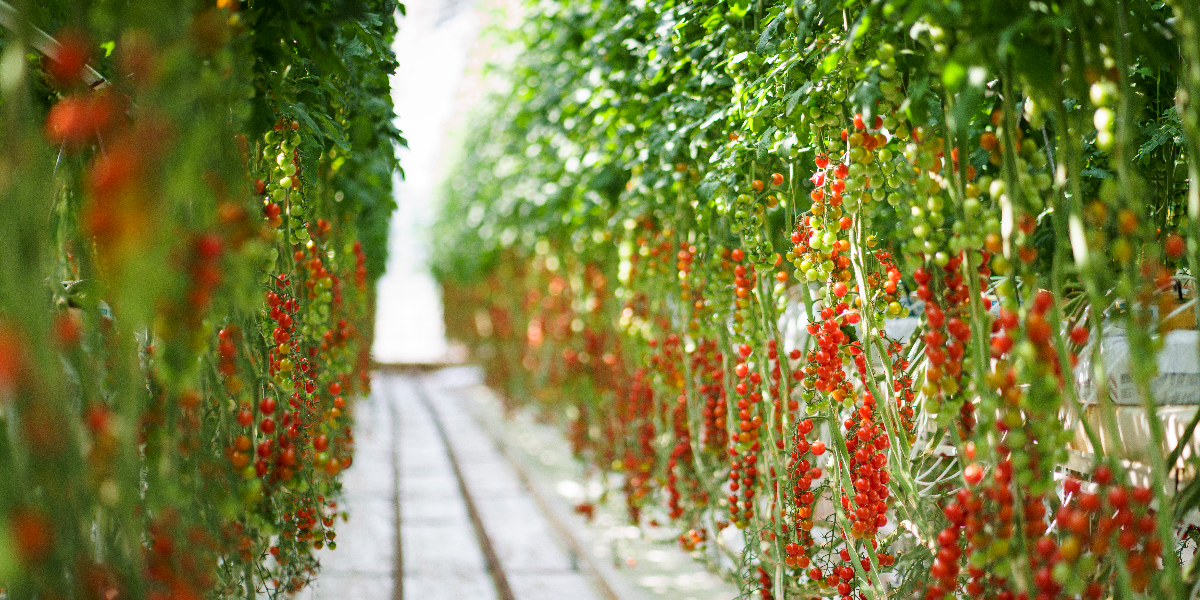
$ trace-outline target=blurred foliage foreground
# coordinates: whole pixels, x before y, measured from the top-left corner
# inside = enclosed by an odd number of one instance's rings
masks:
[[[347,2],[296,0],[125,2],[58,1],[0,4],[0,233],[0,589],[7,598],[167,599],[276,597],[305,587],[317,570],[313,548],[334,547],[341,471],[351,464],[354,443],[347,402],[368,392],[374,285],[384,263],[397,143],[388,78],[397,65],[390,48],[399,4],[391,0]]]
[[[521,27],[496,40],[517,58],[493,72],[498,89],[467,131],[436,233],[435,269],[446,291],[448,331],[471,346],[495,384],[514,402],[533,403],[563,422],[579,456],[621,491],[634,523],[677,528],[679,544],[741,584],[744,597],[985,599],[1187,598],[1200,586],[1195,508],[1200,504],[1195,435],[1200,399],[1200,334],[1196,330],[1195,275],[1200,262],[1200,4],[1192,0],[706,0],[582,2],[522,2]]]

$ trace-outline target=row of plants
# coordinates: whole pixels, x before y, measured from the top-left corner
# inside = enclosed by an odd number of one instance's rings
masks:
[[[1200,12],[1195,2],[1131,0],[896,0],[568,2],[542,0],[522,4],[522,26],[493,38],[517,57],[497,66],[494,92],[467,128],[435,231],[434,270],[445,291],[447,331],[470,345],[492,383],[515,404],[531,404],[563,422],[577,454],[620,491],[633,523],[676,528],[681,546],[738,582],[746,598],[1186,598],[1197,590],[1195,426],[1200,392],[1193,278],[1200,254]]]
[[[350,2],[295,0],[203,0],[176,3],[65,1],[5,4],[0,39],[0,205],[0,483],[0,596],[11,598],[177,599],[282,597],[306,587],[318,571],[315,549],[335,548],[342,472],[353,463],[352,401],[368,392],[375,283],[384,266],[399,131],[394,128],[389,79],[397,64],[390,48],[399,4],[392,0]]]

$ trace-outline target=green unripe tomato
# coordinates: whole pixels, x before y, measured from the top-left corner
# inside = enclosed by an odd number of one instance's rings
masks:
[[[1100,182],[1099,196],[1101,200],[1110,205],[1115,205],[1119,199],[1120,195],[1120,189],[1119,185],[1115,179],[1105,179]]]
[[[1026,97],[1024,104],[1024,110],[1025,118],[1034,129],[1040,129],[1044,123],[1043,112],[1040,106],[1034,101],[1032,97]]]
[[[968,217],[977,217],[981,210],[981,205],[978,199],[974,198],[967,198],[963,204],[963,208],[964,214]]]
[[[1096,571],[1098,564],[1096,556],[1088,552],[1079,558],[1076,563],[1076,571],[1080,576],[1082,578],[1090,578]]]
[[[1000,178],[993,179],[988,187],[989,195],[994,199],[999,199],[1002,194],[1004,194],[1006,185],[1004,180]]]
[[[982,569],[986,566],[987,556],[983,551],[978,550],[970,554],[968,561],[971,566],[978,569]]]
[[[1035,143],[1031,137],[1027,137],[1022,140],[1019,151],[1023,158],[1028,159],[1037,153],[1038,149],[1036,142]]]

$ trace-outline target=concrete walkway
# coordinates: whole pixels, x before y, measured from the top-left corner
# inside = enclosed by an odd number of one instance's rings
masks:
[[[336,550],[323,549],[317,553],[322,567],[314,585],[297,596],[301,599],[310,600],[337,599],[342,600],[394,600],[399,560],[396,550],[398,502],[396,480],[397,467],[396,428],[396,411],[381,389],[377,379],[374,393],[354,406],[356,448],[352,466],[343,473],[345,497],[341,507],[349,513],[349,520],[336,524],[338,546]]]
[[[668,530],[642,531],[625,524],[622,509],[598,503],[594,520],[585,520],[572,509],[582,501],[596,502],[600,484],[574,461],[559,428],[503,420],[498,399],[480,385],[478,372],[467,367],[431,372],[376,373],[373,394],[355,407],[357,449],[353,466],[344,475],[349,522],[339,524],[336,551],[320,551],[322,569],[313,588],[297,596],[305,600],[438,600],[443,599],[698,600],[734,598],[738,593],[675,546]],[[391,220],[388,269],[379,283],[373,359],[384,364],[432,365],[464,360],[464,352],[444,339],[441,294],[428,270],[430,231],[438,185],[443,181],[449,137],[489,85],[480,68],[490,46],[479,41],[480,24],[513,8],[507,0],[408,0],[394,47],[401,67],[391,82],[398,124],[410,145],[399,153],[407,178],[395,180],[398,209]]]
[[[578,554],[568,549],[517,472],[465,408],[467,400],[458,387],[440,385],[444,377],[410,374],[378,374],[372,396],[356,406],[356,452],[354,464],[345,474],[345,506],[351,518],[338,526],[338,550],[320,552],[322,569],[314,586],[299,596],[306,599],[411,600],[473,599],[494,600],[609,599],[615,595],[593,591],[605,585],[581,570]]]

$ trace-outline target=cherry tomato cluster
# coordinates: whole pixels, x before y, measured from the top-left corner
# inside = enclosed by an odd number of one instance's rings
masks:
[[[272,8],[224,1],[133,11],[66,0],[51,7],[19,7],[12,16],[25,33],[3,37],[4,54],[13,58],[5,88],[5,148],[21,148],[0,158],[0,190],[14,208],[0,222],[3,235],[22,249],[0,257],[0,419],[9,425],[1,435],[0,552],[0,595],[13,598],[279,598],[308,586],[318,570],[314,549],[334,546],[341,471],[352,464],[353,443],[347,401],[369,392],[372,284],[382,267],[382,222],[391,201],[394,130],[386,81],[393,31],[385,25],[367,30],[334,18],[316,2],[297,4],[308,17],[289,20]],[[351,37],[382,49],[369,61],[343,61],[354,76],[332,78],[317,68]],[[367,2],[361,14],[388,23],[395,6]],[[38,27],[66,23],[48,39]]]
[[[532,396],[570,419],[573,444],[599,470],[616,472],[636,501],[635,522],[678,527],[680,546],[727,570],[749,598],[1001,598],[1184,597],[1190,590],[1193,555],[1182,524],[1200,497],[1193,473],[1195,462],[1181,404],[1193,392],[1189,368],[1160,353],[1195,329],[1191,270],[1200,262],[1200,222],[1189,216],[1200,141],[1200,76],[1182,66],[1200,62],[1200,13],[1188,3],[1166,2],[1132,13],[1120,6],[974,7],[970,15],[899,2],[797,3],[771,1],[744,7],[685,2],[535,12],[515,80],[528,98],[504,98],[466,146],[462,183],[448,193],[435,265],[459,302],[447,304],[449,330],[476,350],[494,382],[517,401]],[[572,40],[578,19],[613,28],[549,52],[534,40]],[[612,360],[590,370],[578,359],[589,335],[603,341]],[[545,89],[545,72],[556,72],[573,97]],[[547,379],[561,353],[571,366],[569,377]],[[1169,64],[1144,49],[1162,47],[1186,59]],[[601,293],[587,284],[597,269],[613,284]],[[525,345],[521,333],[557,331]],[[467,212],[483,216],[480,226],[462,222]],[[519,355],[538,368],[514,369]],[[630,32],[649,43],[632,49]]]

